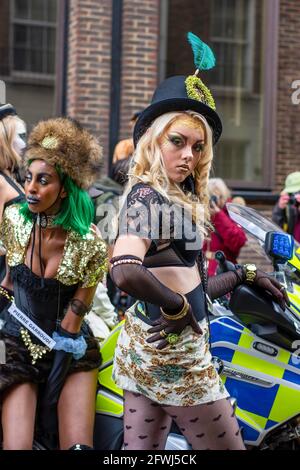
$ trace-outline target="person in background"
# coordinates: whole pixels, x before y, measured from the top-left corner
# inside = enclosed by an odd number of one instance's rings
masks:
[[[25,201],[24,191],[20,183],[19,170],[21,163],[21,156],[26,144],[26,126],[24,121],[18,117],[16,110],[11,104],[0,104],[0,222],[1,224],[2,215],[6,207],[12,204]],[[6,270],[5,263],[4,249],[0,250],[0,281],[4,278]]]
[[[280,195],[280,197],[273,210],[272,215],[272,220],[289,234],[293,235],[296,241],[300,242],[300,170],[289,174],[285,181],[285,186]]]
[[[105,339],[109,336],[111,330],[117,325],[118,321],[118,315],[114,307],[109,298],[107,288],[103,283],[99,283],[96,290],[91,311],[86,315],[85,320],[89,325],[94,335],[99,341],[103,341]]]
[[[210,204],[211,222],[214,230],[210,234],[204,245],[205,256],[208,262],[208,275],[212,276],[216,274],[216,270],[218,265],[215,259],[215,253],[219,250],[224,252],[226,259],[236,264],[239,253],[241,249],[245,244],[247,240],[245,233],[229,216],[226,206],[226,202],[230,201],[231,194],[229,189],[221,178],[211,178],[208,183],[208,188],[210,199]]]
[[[128,177],[127,175],[130,163],[134,150],[134,146],[133,137],[126,139],[122,140],[116,145],[113,156],[112,175],[113,180],[119,184],[124,185],[127,181]],[[130,120],[130,124],[132,129],[141,113],[142,112],[135,112]]]

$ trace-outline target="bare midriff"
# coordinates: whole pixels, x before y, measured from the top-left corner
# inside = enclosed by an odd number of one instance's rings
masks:
[[[196,262],[195,265],[191,267],[184,267],[172,266],[164,267],[148,268],[155,277],[162,283],[172,290],[181,294],[185,294],[191,291],[195,288],[200,284],[201,280],[197,264]]]

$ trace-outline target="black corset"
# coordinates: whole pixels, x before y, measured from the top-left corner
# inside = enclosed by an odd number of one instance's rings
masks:
[[[24,264],[22,264],[11,268],[10,272],[13,283],[13,287],[15,302],[16,306],[49,335],[56,329],[57,322],[62,319],[69,302],[76,292],[78,285],[67,286],[55,279],[51,279],[43,278],[44,284],[42,287],[41,278],[35,274]],[[18,337],[21,324],[7,312],[5,325],[3,329],[4,332]]]

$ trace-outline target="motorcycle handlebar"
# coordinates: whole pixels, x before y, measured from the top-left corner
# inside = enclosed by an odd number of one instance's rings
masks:
[[[231,262],[227,260],[223,252],[223,251],[220,250],[215,253],[215,258],[217,261],[219,265],[217,271],[218,275],[220,273],[231,271],[235,271],[236,270],[236,266]]]

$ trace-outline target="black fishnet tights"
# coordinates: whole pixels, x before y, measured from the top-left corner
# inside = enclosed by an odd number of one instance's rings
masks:
[[[126,391],[124,392],[125,402],[124,425],[124,450],[164,450],[166,441],[171,425],[173,419],[176,423],[183,434],[194,450],[244,450],[245,448],[234,412],[228,399],[223,399],[202,405],[187,407],[165,406],[157,404],[141,394]]]

